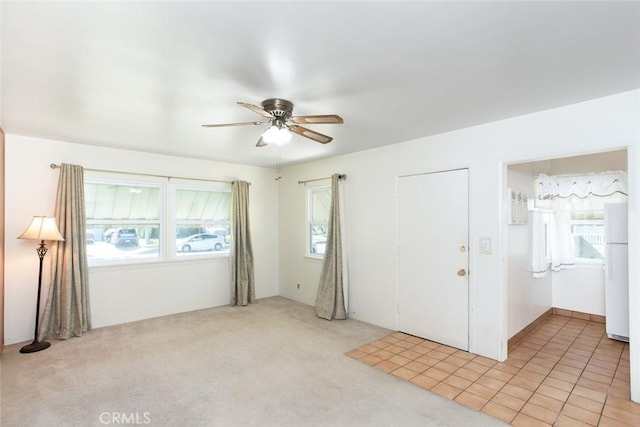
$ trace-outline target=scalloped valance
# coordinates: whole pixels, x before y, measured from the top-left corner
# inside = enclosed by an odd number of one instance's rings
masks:
[[[535,179],[536,197],[541,200],[545,200],[557,198],[567,198],[573,196],[580,198],[586,198],[590,196],[606,197],[616,193],[628,195],[627,182],[627,174],[624,172],[606,172],[606,173],[576,176],[565,175],[551,176],[541,174]]]

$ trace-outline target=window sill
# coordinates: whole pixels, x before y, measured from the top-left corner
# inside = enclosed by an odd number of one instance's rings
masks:
[[[576,259],[575,262],[575,268],[578,269],[604,269],[604,260],[600,260],[580,259]]]
[[[316,256],[310,255],[306,255],[303,257],[307,260],[318,262],[323,262],[324,260],[324,256]]]
[[[126,262],[108,262],[90,265],[89,266],[89,271],[94,271],[143,268],[152,267],[156,267],[159,265],[166,265],[186,263],[205,262],[221,262],[229,259],[229,253],[216,255],[186,256],[167,259],[151,259]]]

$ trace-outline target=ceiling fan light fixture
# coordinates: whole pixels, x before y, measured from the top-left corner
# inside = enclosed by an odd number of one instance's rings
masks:
[[[268,124],[269,128],[263,132],[258,141],[255,147],[263,147],[271,144],[280,145],[288,143],[294,133],[322,144],[326,144],[332,141],[333,138],[302,126],[299,124],[342,124],[343,120],[340,116],[335,114],[315,115],[303,115],[293,116],[293,103],[284,99],[276,98],[262,100],[261,107],[256,105],[238,101],[238,104],[269,120],[265,121],[213,124],[206,124],[202,126],[212,128],[223,127]]]
[[[262,135],[262,139],[268,144],[272,144],[281,145],[286,143],[290,141],[292,135],[290,131],[285,127],[279,127],[276,125],[271,125]]]

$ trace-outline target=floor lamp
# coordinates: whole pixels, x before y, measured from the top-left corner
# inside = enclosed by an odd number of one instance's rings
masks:
[[[39,257],[39,273],[36,312],[34,339],[32,343],[24,346],[20,350],[21,353],[31,353],[40,351],[49,347],[50,343],[45,341],[41,342],[38,341],[38,333],[40,306],[40,301],[42,281],[42,275],[43,259],[47,252],[45,244],[45,240],[56,241],[63,241],[64,239],[59,232],[54,218],[43,216],[34,216],[30,226],[17,238],[22,239],[40,240],[40,245],[36,250]]]

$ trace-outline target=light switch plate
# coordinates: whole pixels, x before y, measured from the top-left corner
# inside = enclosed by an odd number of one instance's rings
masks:
[[[492,252],[492,245],[491,238],[489,237],[480,237],[480,244],[479,246],[481,255],[482,254],[491,254]]]

